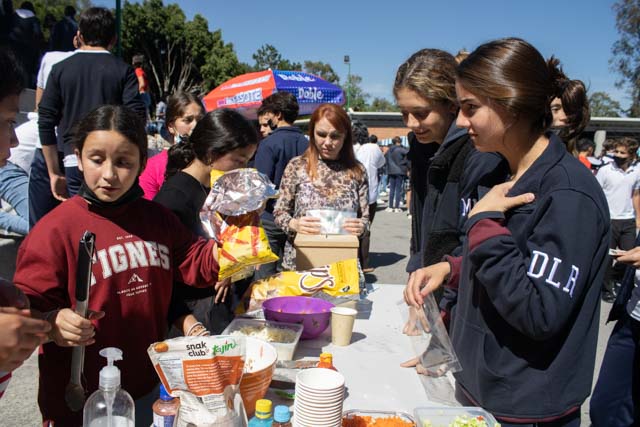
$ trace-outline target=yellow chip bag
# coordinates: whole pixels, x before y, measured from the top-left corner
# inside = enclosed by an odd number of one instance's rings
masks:
[[[240,304],[238,312],[252,311],[261,307],[263,301],[278,296],[297,296],[301,295],[310,296],[320,291],[335,297],[359,294],[361,277],[357,259],[349,259],[303,271],[285,271],[253,283],[243,298],[243,304]]]
[[[220,281],[232,276],[251,266],[278,261],[278,257],[272,252],[264,230],[260,225],[260,218],[256,211],[241,215],[226,217],[223,221],[225,225],[217,238],[220,243],[218,261],[220,266],[219,275]]]

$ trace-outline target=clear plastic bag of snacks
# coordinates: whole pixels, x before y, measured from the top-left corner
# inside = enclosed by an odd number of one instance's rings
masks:
[[[331,209],[313,209],[306,212],[309,217],[320,218],[321,234],[349,234],[343,227],[344,221],[349,218],[357,218],[356,212],[352,211]]]
[[[432,294],[428,294],[424,299],[424,304],[420,309],[406,305],[404,301],[397,303],[404,321],[403,332],[410,337],[414,350],[419,359],[418,372],[435,377],[443,376],[448,372],[456,372],[462,369],[441,316],[440,311]]]

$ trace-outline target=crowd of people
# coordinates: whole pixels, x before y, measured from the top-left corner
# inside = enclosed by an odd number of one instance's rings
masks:
[[[343,231],[358,237],[360,268],[368,273],[371,228],[382,194],[388,194],[387,212],[399,212],[403,199],[412,220],[405,302],[417,311],[429,293],[437,299],[463,370],[455,373],[457,398],[462,404],[486,408],[505,426],[580,426],[580,406],[592,392],[601,300],[614,302],[610,318],[616,320],[591,401],[590,418],[596,427],[640,424],[638,341],[640,334],[640,288],[636,287],[635,268],[640,266],[640,171],[637,140],[625,137],[605,142],[603,155],[596,159],[594,142],[581,136],[590,118],[585,85],[566,76],[557,57],[546,60],[533,45],[515,37],[495,40],[456,56],[438,49],[421,49],[399,66],[392,91],[409,132],[407,150],[398,136],[388,148],[340,106],[324,103],[310,115],[308,137],[294,124],[300,111],[296,97],[280,91],[264,99],[253,124],[233,109],[205,110],[198,95],[176,92],[156,109],[155,130],[166,135],[168,149],[148,158],[151,103],[142,57],[133,58],[133,67],[109,52],[115,39],[115,19],[106,8],[85,9],[72,32],[75,12],[65,17],[58,31],[70,33],[73,50],[47,52],[35,66],[2,47],[0,52],[0,178],[0,195],[16,212],[0,212],[0,228],[27,236],[19,248],[13,284],[0,281],[0,397],[13,371],[39,346],[39,404],[45,424],[78,426],[82,413],[70,411],[64,400],[73,346],[86,346],[85,372],[87,392],[97,389],[100,349],[109,346],[123,348],[122,385],[136,400],[137,425],[149,425],[158,380],[145,352],[149,344],[171,336],[219,334],[233,318],[234,308],[251,281],[295,268],[295,235],[321,233],[320,220],[309,213],[317,208],[352,211],[355,217],[344,220]],[[279,190],[279,197],[267,204],[260,218],[278,262],[262,265],[252,278],[218,280],[217,246],[201,225],[198,214],[215,180],[225,172],[250,166],[265,174]],[[98,235],[88,317],[73,312],[79,238],[86,229]],[[20,94],[33,75],[37,106],[27,122],[14,130]],[[28,19],[29,1],[9,16]]]

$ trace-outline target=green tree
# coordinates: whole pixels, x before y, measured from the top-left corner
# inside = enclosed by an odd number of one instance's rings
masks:
[[[398,107],[392,102],[385,98],[379,97],[375,97],[372,101],[370,105],[368,106],[368,110],[374,112],[394,112],[399,111]]]
[[[123,8],[123,20],[122,47],[125,60],[130,61],[133,55],[143,53],[146,61],[145,67],[148,71],[151,91],[156,98],[178,90],[204,92],[245,70],[238,60],[232,45],[223,41],[221,31],[209,32],[207,19],[197,14],[192,21],[187,21],[184,12],[177,4],[164,5],[162,0],[146,0],[141,3],[126,2]]]
[[[619,34],[619,38],[613,45],[612,51],[613,56],[610,60],[611,69],[620,75],[620,79],[615,84],[619,87],[624,87],[628,88],[632,101],[629,113],[630,117],[640,117],[640,0],[620,0],[612,6],[616,16],[616,27]]]
[[[619,102],[611,98],[608,93],[600,91],[601,92],[594,92],[589,98],[590,113],[592,117],[621,117],[623,110]]]
[[[306,60],[308,61],[304,61],[304,71],[308,73],[316,75],[327,81],[331,83],[338,84],[340,80],[338,76],[333,69],[330,64],[319,61],[310,61]]]
[[[202,81],[201,85],[205,91],[212,89],[227,80],[240,74],[244,73],[247,69],[239,62],[232,43],[225,43],[222,37],[222,31],[219,29],[212,32],[208,31],[208,23],[206,19],[199,14],[194,16],[193,21],[187,22],[185,34],[194,59],[194,65],[199,71]]]
[[[301,71],[302,67],[300,63],[294,62],[284,59],[278,50],[272,44],[265,44],[260,47],[252,56],[255,62],[253,69],[256,71],[260,71],[268,69],[275,70],[294,70]]]
[[[371,96],[361,88],[362,78],[361,76],[355,74],[351,74],[348,79],[346,84],[342,87],[345,92],[345,96],[349,96],[350,100],[349,104],[351,109],[355,111],[366,111],[368,108],[367,100]]]

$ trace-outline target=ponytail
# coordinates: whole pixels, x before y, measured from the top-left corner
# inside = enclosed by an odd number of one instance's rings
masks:
[[[561,98],[567,83],[568,79],[562,69],[559,59],[553,56],[551,56],[546,62],[549,75],[550,84],[548,94],[548,98],[545,107],[545,116],[543,128],[550,128],[553,122],[553,116],[551,110],[551,104],[554,98]]]
[[[173,145],[168,151],[168,158],[165,176],[165,180],[168,179],[174,175],[179,171],[187,167],[196,157],[193,144],[186,136],[182,138],[182,142]]]
[[[574,152],[575,144],[577,139],[586,127],[590,119],[590,111],[586,87],[582,81],[569,79],[562,70],[559,60],[552,56],[547,62],[552,82],[552,94],[549,101],[549,106],[554,97],[561,100],[563,110],[566,116],[566,126],[561,129],[559,135],[562,140],[567,144],[570,152]]]

